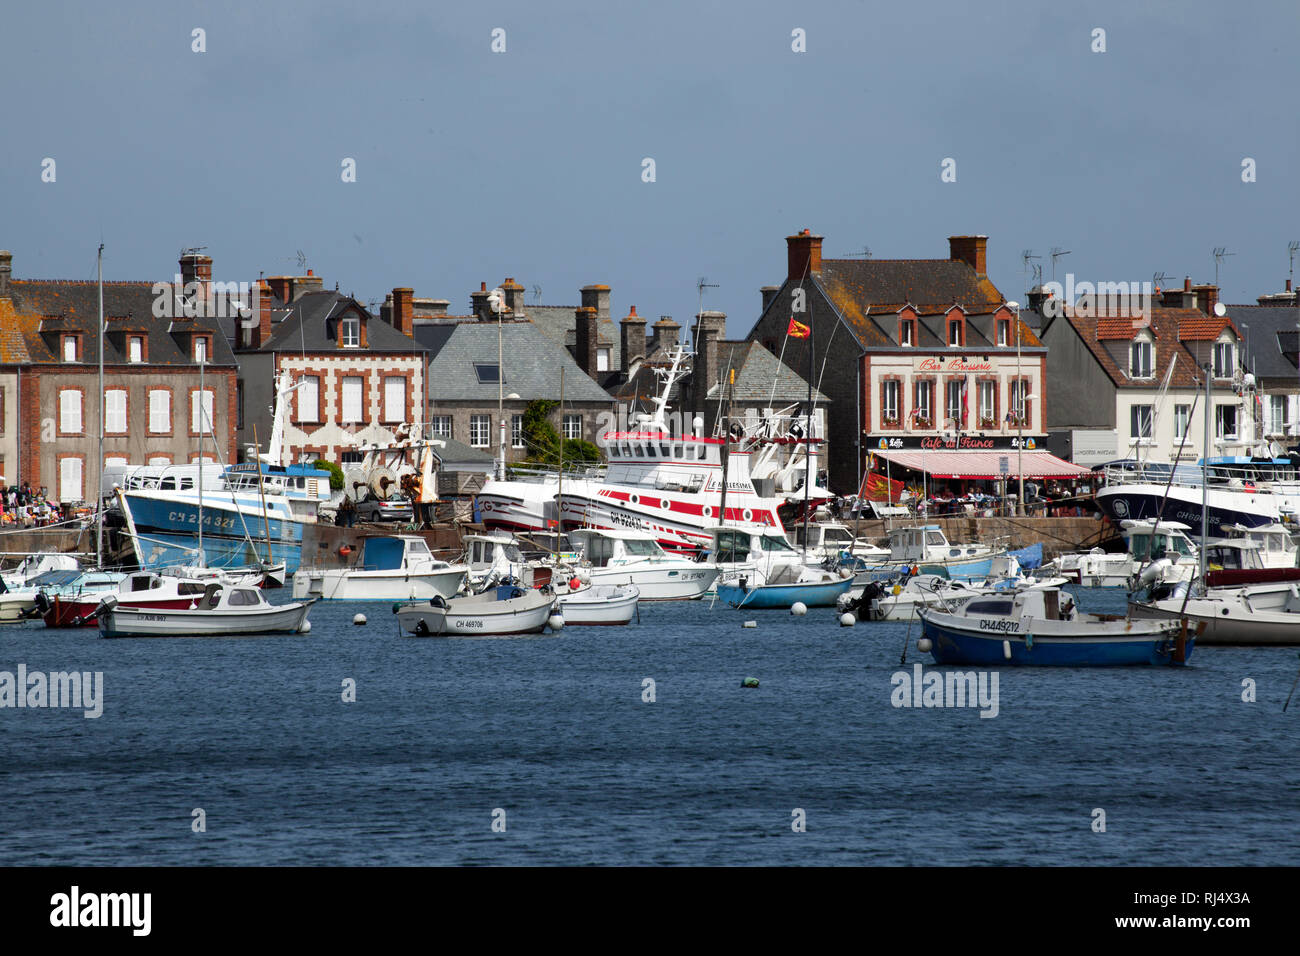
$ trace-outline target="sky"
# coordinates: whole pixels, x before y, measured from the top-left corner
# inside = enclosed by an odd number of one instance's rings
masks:
[[[170,281],[182,248],[204,246],[221,281],[299,272],[298,254],[330,286],[375,303],[399,285],[468,313],[470,291],[513,277],[527,288],[526,303],[578,305],[581,285],[611,285],[612,314],[670,315],[685,326],[698,308],[700,277],[707,277],[703,307],[727,312],[729,335],[742,338],[759,315],[761,286],[785,279],[785,236],[806,227],[823,236],[826,257],[947,258],[949,234],[987,234],[989,275],[1008,298],[1021,298],[1032,282],[1021,255],[1030,249],[1052,278],[1051,248],[1069,251],[1055,265],[1057,280],[1147,282],[1157,273],[1215,282],[1214,248],[1226,248],[1218,279],[1230,304],[1282,289],[1289,270],[1288,243],[1300,239],[1300,128],[1297,98],[1300,4],[1279,2],[868,2],[512,3],[72,2],[49,0],[0,12],[0,247],[13,251],[15,278],[93,279],[97,245],[104,242],[106,279]]]

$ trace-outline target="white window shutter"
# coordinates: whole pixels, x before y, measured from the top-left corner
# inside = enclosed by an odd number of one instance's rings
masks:
[[[82,429],[82,394],[78,391],[66,389],[60,392],[60,431],[67,433],[80,433]]]
[[[319,422],[319,378],[315,376],[305,376],[302,381],[301,387],[298,391],[298,418],[300,422]]]
[[[342,384],[342,421],[346,423],[357,423],[362,421],[363,404],[362,399],[362,377],[343,377]]]
[[[80,458],[67,457],[60,460],[60,502],[77,502],[83,500],[84,496],[82,485],[83,464]]]
[[[406,380],[401,377],[392,376],[384,378],[384,399],[385,403],[384,416],[385,421],[392,422],[401,422],[405,420],[405,392]]]
[[[107,432],[120,434],[127,432],[127,391],[120,389],[107,389],[105,395],[105,428]]]

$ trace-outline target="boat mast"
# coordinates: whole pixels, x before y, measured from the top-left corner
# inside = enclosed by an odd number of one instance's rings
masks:
[[[104,365],[103,351],[104,347],[104,323],[102,257],[105,244],[101,243],[98,252],[98,391],[99,425],[98,460],[96,494],[97,559],[96,568],[103,568],[103,487],[105,418]]]
[[[558,562],[559,537],[562,527],[563,489],[564,443],[564,369],[563,364],[560,369],[560,410],[561,426],[559,447],[558,490],[556,502],[556,510],[557,514],[554,557]]]
[[[1203,366],[1205,385],[1206,404],[1204,410],[1204,443],[1202,459],[1202,496],[1199,568],[1202,585],[1204,586],[1206,571],[1206,542],[1208,519],[1208,460],[1211,438],[1211,428],[1210,417],[1212,409],[1212,389],[1211,366],[1208,362]]]
[[[808,338],[809,358],[808,391],[808,403],[804,441],[805,467],[803,529],[803,557],[806,564],[808,543],[808,527],[810,492],[810,486],[813,476],[811,452],[813,409],[813,388],[815,340],[813,322],[810,317]]]
[[[198,524],[197,539],[199,568],[206,567],[202,536],[204,515],[203,510],[203,430],[208,424],[204,399],[205,395],[204,372],[206,360],[206,347],[200,354],[199,364],[200,370],[199,412],[200,436],[197,483],[198,497]]]
[[[266,505],[262,469],[263,462],[259,453],[254,456],[258,474],[258,487],[261,506],[263,511],[267,548],[267,565],[269,570],[273,563],[272,548],[269,524],[269,515]],[[256,423],[253,427],[254,449],[261,449],[258,440]]]

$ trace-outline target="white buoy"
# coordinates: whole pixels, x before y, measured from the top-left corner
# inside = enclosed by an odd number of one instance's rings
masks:
[[[845,612],[847,613],[842,614],[840,618],[840,624],[844,627],[851,627],[855,625],[856,619],[853,614]]]
[[[310,632],[312,626],[310,620],[304,620],[302,624],[300,625],[299,632],[304,634]]]
[[[1010,660],[1012,656],[1011,647],[1009,640],[1004,640],[1002,643],[1003,654],[1005,659]]]
[[[558,614],[553,614],[548,619],[548,625],[552,631],[560,631],[564,626],[564,620],[562,616]]]
[[[929,653],[932,648],[932,641],[928,638],[923,637],[918,639],[917,646],[918,651],[925,653]]]
[[[364,625],[367,623],[367,619],[365,615],[361,613],[359,613],[354,616],[353,621],[353,625]]]
[[[743,621],[742,628],[757,628],[757,621],[753,620]]]
[[[790,609],[793,616],[804,616],[807,612],[807,606],[802,602],[794,602]]]

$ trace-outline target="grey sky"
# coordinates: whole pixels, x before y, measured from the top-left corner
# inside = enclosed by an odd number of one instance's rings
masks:
[[[296,271],[296,249],[319,276],[368,302],[403,284],[467,312],[470,291],[512,275],[549,304],[577,303],[580,285],[601,281],[613,286],[613,311],[690,320],[701,274],[716,284],[704,306],[726,310],[732,336],[744,335],[758,314],[759,286],[784,278],[786,234],[806,226],[824,235],[828,257],[871,250],[877,258],[945,258],[949,233],[987,233],[991,277],[1011,298],[1024,294],[1021,250],[1071,249],[1057,270],[1090,281],[1148,280],[1157,271],[1213,282],[1215,245],[1233,252],[1220,273],[1226,302],[1243,302],[1284,285],[1288,241],[1300,238],[1296,61],[1300,6],[1279,2],[1005,3],[517,3],[372,3],[46,3],[8,7],[1,17],[4,132],[0,139],[0,246],[13,250],[17,277],[93,278],[95,245],[105,241],[108,279],[170,279],[181,246],[205,245],[222,280]],[[191,29],[206,29],[207,53],[191,53]],[[957,183],[939,181],[944,157],[957,160]],[[57,183],[41,182],[42,158],[56,159]],[[341,182],[342,158],[356,158],[357,182]],[[655,158],[657,182],[641,182],[642,157]],[[1091,53],[1093,28],[1105,28],[1107,53]],[[506,53],[490,52],[493,28],[506,29]],[[1257,182],[1241,182],[1243,157],[1257,161]],[[793,28],[806,30],[807,53],[791,52]]]

